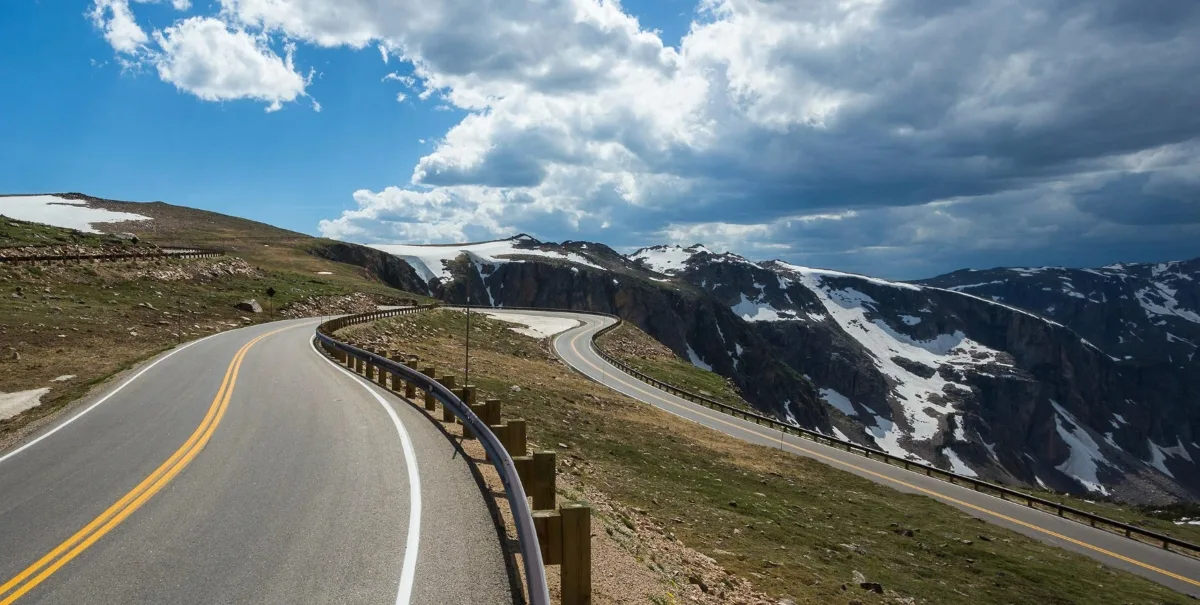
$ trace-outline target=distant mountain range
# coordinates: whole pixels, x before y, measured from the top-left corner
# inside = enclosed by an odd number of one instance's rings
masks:
[[[1124,264],[1095,269],[1055,268],[968,270],[910,283],[797,266],[780,261],[753,262],[734,254],[714,252],[702,246],[654,246],[624,256],[602,244],[587,242],[544,243],[523,234],[503,241],[447,246],[376,246],[408,262],[428,284],[427,295],[464,303],[469,279],[472,304],[496,306],[551,306],[615,313],[634,323],[696,365],[731,378],[755,406],[779,418],[967,474],[1003,481],[1142,502],[1200,498],[1200,375],[1195,348],[1200,342],[1200,260],[1154,264]]]

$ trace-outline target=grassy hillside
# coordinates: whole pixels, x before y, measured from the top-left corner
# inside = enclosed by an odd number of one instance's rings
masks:
[[[671,350],[628,322],[600,337],[597,344],[606,352],[641,372],[659,380],[729,405],[752,411],[758,411],[743,398],[731,381],[715,373],[701,369],[675,355]]]
[[[753,410],[740,396],[724,377],[697,367],[675,356],[672,351],[634,326],[627,323],[600,338],[598,343],[605,351],[646,374],[672,384],[725,403]],[[1200,524],[1175,521],[1181,519],[1200,521],[1200,505],[1179,505],[1171,507],[1147,507],[1102,500],[1088,500],[1047,490],[1026,488],[1024,492],[1086,511],[1194,543],[1200,544]]]
[[[982,522],[927,497],[903,494],[819,463],[768,448],[749,445],[616,394],[568,370],[538,341],[513,333],[505,323],[479,318],[472,319],[472,379],[483,397],[501,397],[509,417],[528,418],[531,440],[560,452],[562,473],[620,503],[628,516],[601,520],[607,533],[631,530],[646,518],[675,538],[711,557],[731,573],[729,582],[745,579],[777,599],[789,598],[798,603],[927,603],[973,605],[1021,603],[1130,603],[1135,604],[1184,603],[1186,598],[1137,577]],[[461,374],[465,319],[461,313],[440,311],[351,327],[342,333],[360,344],[418,354],[424,360],[444,360],[438,371]],[[682,602],[706,596],[686,576],[655,602]],[[651,570],[657,569],[653,551],[637,553]],[[882,594],[859,587],[861,581],[880,583]]]
[[[228,251],[227,257],[210,259],[165,259],[60,265],[0,264],[0,394],[49,387],[40,406],[0,421],[0,447],[39,422],[43,422],[98,383],[133,364],[177,344],[236,326],[282,318],[281,312],[302,301],[308,309],[350,304],[362,305],[366,299],[347,300],[347,296],[358,292],[383,302],[426,299],[385,285],[362,267],[321,259],[307,250],[321,240],[247,220],[164,204],[101,203],[96,204],[149,216],[155,220],[100,226],[110,231],[136,233],[144,245],[183,244],[222,248]],[[112,238],[26,222],[0,219],[0,247],[53,243],[95,247],[113,245]],[[257,314],[236,310],[235,303],[252,298],[258,300],[266,312]],[[273,298],[266,295],[268,287],[277,292]]]

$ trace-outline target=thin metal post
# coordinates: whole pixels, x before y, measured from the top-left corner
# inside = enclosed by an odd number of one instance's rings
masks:
[[[470,343],[471,328],[470,324],[471,308],[471,287],[470,270],[466,277],[466,341],[465,352],[464,375],[463,385],[470,384],[469,375],[469,365]],[[468,256],[469,267],[474,268],[474,261]]]

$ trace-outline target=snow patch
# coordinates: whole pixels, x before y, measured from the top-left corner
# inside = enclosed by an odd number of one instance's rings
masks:
[[[848,416],[855,417],[857,413],[849,399],[835,390],[827,388],[823,388],[819,390],[820,397],[828,404]]]
[[[1175,298],[1176,290],[1160,282],[1153,282],[1154,289],[1144,288],[1135,292],[1135,297],[1139,302],[1148,318],[1152,320],[1154,315],[1161,316],[1175,316],[1194,323],[1200,323],[1200,315],[1190,310],[1179,308],[1179,303]]]
[[[749,300],[744,294],[740,294],[741,299],[739,303],[731,306],[732,311],[743,319],[747,321],[755,322],[760,321],[780,321],[793,319],[793,317],[783,315],[781,311],[764,302],[757,302]]]
[[[913,326],[922,322],[922,318],[914,316],[906,315],[901,315],[900,319],[905,325]]]
[[[44,395],[49,392],[49,388],[43,387],[43,388],[7,393],[0,393],[0,420],[4,420],[16,416],[24,411],[40,405],[40,398]]]
[[[917,285],[899,282],[894,282],[868,276],[825,269],[818,269],[794,265],[778,260],[771,262],[788,271],[799,275],[802,279],[823,276],[860,279],[878,285],[910,290],[919,291],[923,288]]]
[[[943,449],[943,453],[947,458],[949,462],[951,471],[957,474],[969,477],[978,477],[977,473],[963,462],[951,448],[948,447]]]
[[[1148,438],[1148,442],[1151,455],[1151,460],[1149,464],[1163,473],[1168,476],[1174,478],[1174,475],[1166,468],[1165,461],[1167,457],[1178,458],[1182,458],[1190,463],[1193,462],[1192,458],[1186,448],[1177,437],[1177,445],[1170,447],[1163,447],[1158,445]]]
[[[689,360],[694,366],[707,371],[712,371],[712,367],[701,359],[699,357],[689,343],[687,346],[687,353]]]
[[[498,320],[510,323],[520,324],[525,327],[514,327],[509,329],[515,332],[538,339],[549,337],[580,325],[578,321],[570,319],[537,315],[529,315],[504,312],[492,312],[485,310],[476,311]]]
[[[499,265],[523,260],[508,258],[516,255],[541,257],[562,260],[602,270],[602,268],[580,255],[575,253],[533,248],[518,248],[516,244],[531,241],[527,236],[489,242],[461,244],[438,245],[377,244],[372,247],[399,257],[407,262],[425,280],[437,279],[448,282],[452,276],[446,264],[465,253],[474,261],[477,267],[484,265]]]
[[[647,267],[654,271],[665,274],[674,274],[686,268],[687,261],[697,254],[712,252],[701,245],[697,244],[686,248],[677,245],[669,246],[655,246],[638,250],[626,258],[632,261],[641,261]]]
[[[10,196],[0,197],[0,214],[14,219],[39,223],[91,233],[101,233],[90,226],[94,223],[113,223],[117,222],[151,220],[150,217],[124,212],[117,212],[99,208],[88,208],[83,200],[73,200],[51,195],[38,195],[36,196]]]
[[[1068,459],[1055,468],[1060,471],[1074,478],[1089,491],[1096,492],[1107,495],[1108,491],[1100,482],[1096,474],[1100,464],[1109,465],[1098,445],[1079,422],[1066,410],[1056,402],[1050,401],[1056,412],[1055,419],[1056,429],[1061,439],[1068,445],[1070,452]]]

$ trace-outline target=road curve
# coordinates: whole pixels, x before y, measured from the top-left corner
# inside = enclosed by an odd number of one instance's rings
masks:
[[[577,313],[521,310],[515,313],[548,315],[578,320],[581,325],[556,335],[552,342],[555,352],[571,367],[607,387],[686,419],[748,442],[785,450],[817,460],[903,492],[924,494],[954,506],[973,516],[1031,537],[1090,557],[1104,564],[1131,572],[1186,594],[1200,597],[1200,561],[1151,546],[966,488],[807,440],[717,412],[667,393],[631,377],[605,361],[592,349],[591,340],[595,332],[614,322],[613,318]]]
[[[512,584],[496,526],[472,471],[449,439],[420,412],[317,355],[311,344],[315,319],[276,322],[219,333],[166,352],[0,456],[0,603],[138,603],[171,604],[232,603],[512,603]]]

